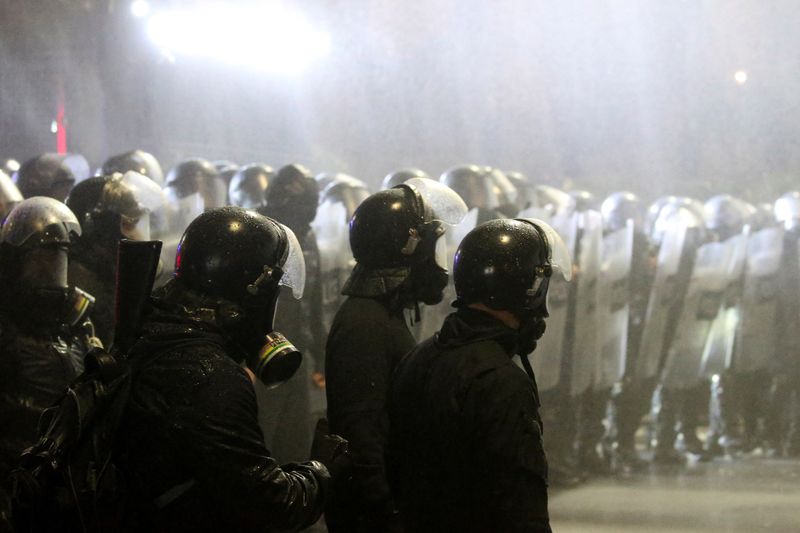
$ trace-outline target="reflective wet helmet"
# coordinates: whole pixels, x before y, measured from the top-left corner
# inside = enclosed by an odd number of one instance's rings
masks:
[[[138,149],[119,154],[111,157],[105,161],[101,169],[101,175],[105,176],[109,176],[116,173],[124,174],[129,171],[133,171],[149,178],[161,187],[164,185],[164,177],[162,168],[158,161],[151,153]]]
[[[469,209],[477,208],[484,209],[496,209],[498,205],[496,195],[486,173],[486,168],[475,165],[467,165],[451,168],[442,174],[439,181],[451,188],[463,199]]]
[[[33,288],[40,289],[67,288],[67,249],[73,238],[81,235],[81,228],[76,217],[65,204],[49,197],[33,197],[19,203],[10,213],[3,224],[1,234],[3,266],[0,271],[5,279]]]
[[[467,234],[460,244],[455,255],[453,272],[457,298],[455,305],[460,306],[475,303],[481,303],[493,309],[510,311],[514,313],[537,312],[542,316],[547,316],[546,301],[547,288],[550,277],[554,272],[568,280],[571,276],[571,263],[567,247],[559,235],[545,222],[534,219],[497,219],[481,224]]]
[[[73,170],[65,162],[64,156],[53,153],[46,153],[30,159],[23,164],[17,173],[16,183],[22,195],[26,198],[37,196],[47,196],[63,202],[76,180]]]
[[[298,234],[305,234],[308,230],[317,213],[319,193],[319,187],[317,182],[304,167],[297,165],[292,165],[281,168],[275,177],[267,193],[267,204],[263,213],[277,220],[293,229]]]
[[[774,215],[776,221],[784,225],[785,229],[792,231],[800,228],[800,192],[796,191],[786,193],[776,200],[774,207]]]
[[[455,225],[466,215],[467,209],[462,199],[453,191],[439,182],[424,178],[413,178],[402,185],[370,195],[356,210],[350,223],[350,244],[356,266],[342,292],[346,295],[375,296],[392,292],[410,277],[412,283],[419,292],[412,295],[414,300],[432,304],[441,300],[441,292],[447,282],[447,265],[446,240],[442,238],[446,230],[446,224]]]
[[[84,231],[83,238],[113,243],[122,238],[144,241],[151,239],[151,219],[162,217],[166,201],[162,190],[153,180],[133,171],[129,171],[124,174],[117,173],[110,176],[90,178],[76,185],[67,200],[67,206],[75,213],[81,224]]]
[[[405,169],[397,170],[385,176],[382,183],[381,190],[390,189],[412,178],[431,178],[428,174],[421,170],[414,168],[407,168]]]
[[[174,282],[201,296],[205,306],[210,307],[216,321],[232,344],[239,349],[249,368],[268,386],[279,384],[292,376],[300,364],[301,355],[286,338],[273,330],[273,320],[280,286],[289,287],[296,299],[302,296],[305,279],[305,266],[302,251],[292,231],[284,225],[255,212],[236,207],[223,207],[206,212],[196,218],[188,227],[179,244],[175,267]]]
[[[24,199],[17,187],[9,176],[1,170],[0,173],[0,224],[14,207]]]
[[[273,169],[265,164],[253,163],[240,168],[231,178],[229,183],[228,194],[231,204],[248,209],[257,209],[266,205],[266,199],[267,191],[270,181],[274,175]]]
[[[721,240],[725,240],[739,233],[741,233],[745,225],[750,223],[755,214],[755,209],[751,204],[727,194],[722,194],[710,198],[704,205],[704,211],[706,226],[709,230],[716,234]]]
[[[626,226],[628,220],[632,220],[635,229],[642,232],[645,218],[645,208],[638,196],[633,193],[625,191],[620,191],[611,194],[605,199],[601,205],[601,211],[605,228],[609,231],[616,231]]]

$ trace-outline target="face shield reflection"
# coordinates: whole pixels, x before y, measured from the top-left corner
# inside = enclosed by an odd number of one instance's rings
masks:
[[[164,219],[165,198],[159,186],[150,179],[134,171],[127,171],[122,177],[118,174],[106,183],[99,204],[101,209],[117,213],[121,216],[120,227],[122,235],[129,239],[136,240],[151,240],[151,216],[160,221]]]
[[[522,219],[517,219],[534,225],[544,236],[547,241],[549,249],[549,266],[553,273],[557,273],[567,281],[571,280],[572,272],[572,264],[568,247],[558,233],[547,223],[539,219],[527,218]]]
[[[294,298],[299,299],[303,296],[306,272],[304,257],[300,244],[292,230],[283,224],[279,224],[286,234],[288,247],[286,259],[281,267],[283,274],[279,283],[281,285],[291,288]]]
[[[468,210],[466,203],[454,190],[443,184],[428,178],[412,178],[402,185],[410,188],[418,193],[425,203],[425,222],[439,221],[451,225],[456,225],[464,218]]]

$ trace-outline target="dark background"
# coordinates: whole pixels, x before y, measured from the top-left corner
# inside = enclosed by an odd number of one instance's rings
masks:
[[[754,201],[771,200],[796,184],[800,168],[798,90],[800,86],[800,3],[795,0],[619,0],[435,0],[408,2],[384,0],[283,2],[304,14],[312,25],[331,34],[331,53],[296,76],[259,72],[204,59],[180,58],[170,63],[147,38],[144,20],[132,17],[127,1],[0,0],[0,156],[22,159],[56,147],[50,127],[61,99],[65,107],[69,151],[83,153],[95,167],[108,155],[138,147],[154,152],[166,169],[183,157],[229,158],[241,163],[258,160],[277,166],[295,160],[317,171],[345,171],[376,186],[388,171],[413,164],[436,176],[451,165],[471,162],[522,171],[538,182],[587,188],[601,194],[625,187],[650,198],[667,193],[683,193],[705,198],[716,192],[732,192]],[[152,0],[153,9],[190,6],[197,2]],[[748,72],[747,84],[733,82],[738,68]],[[263,33],[272,31],[269,19],[263,21]]]

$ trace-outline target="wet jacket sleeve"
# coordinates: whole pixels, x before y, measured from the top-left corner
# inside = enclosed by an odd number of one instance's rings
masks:
[[[532,384],[519,368],[509,365],[484,374],[477,377],[466,393],[463,411],[465,418],[472,420],[474,435],[483,440],[482,447],[488,453],[482,464],[488,465],[488,471],[482,474],[490,499],[486,508],[496,510],[495,520],[498,526],[498,531],[536,533],[550,531],[547,503],[547,464],[543,447],[541,422],[534,397]]]
[[[186,450],[183,467],[193,474],[199,490],[205,493],[208,501],[218,502],[220,516],[226,516],[231,531],[295,531],[309,526],[318,520],[322,512],[329,475],[324,466],[316,462],[280,467],[266,449],[258,422],[255,392],[246,373],[231,361],[212,359],[202,362],[203,370],[197,375],[199,383],[185,382],[173,388],[170,414],[172,427],[180,436],[181,445]]]
[[[69,384],[77,375],[68,353],[62,356],[46,342],[28,337],[18,337],[12,340],[4,339],[3,346],[0,350],[0,427],[4,437],[0,441],[0,473],[15,464],[22,451],[35,443],[38,439],[38,422],[42,412],[60,399]]]

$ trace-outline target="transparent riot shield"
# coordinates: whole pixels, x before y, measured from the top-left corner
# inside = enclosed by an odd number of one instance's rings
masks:
[[[703,355],[700,372],[702,378],[709,378],[732,367],[733,352],[736,333],[740,322],[741,298],[741,292],[746,254],[749,227],[745,227],[745,231],[741,234],[730,238],[725,242],[730,248],[728,263],[725,270],[726,284],[724,292],[722,306],[710,329]]]
[[[778,296],[778,276],[783,252],[784,232],[783,227],[771,227],[751,234],[747,242],[746,257],[744,268],[740,322],[737,332],[733,360],[733,368],[738,372],[749,372],[764,369],[775,354],[776,347]]]
[[[554,389],[561,383],[561,369],[565,353],[565,341],[567,332],[568,305],[570,284],[560,276],[553,276],[550,280],[547,298],[549,316],[546,320],[547,326],[545,333],[537,343],[537,348],[530,356],[533,369],[536,375],[538,388],[542,392]],[[560,235],[570,250],[574,250],[578,231],[578,214],[550,216],[547,212],[530,210],[525,210],[526,217],[537,218],[547,221]]]
[[[320,257],[320,267],[322,299],[323,310],[322,314],[325,331],[329,330],[335,315],[344,298],[341,291],[355,265],[349,245],[349,230],[347,209],[343,203],[326,201],[319,206],[316,217],[312,224],[312,228],[316,234]]]
[[[604,236],[602,248],[602,260],[599,291],[599,316],[600,358],[594,383],[601,388],[610,388],[621,379],[625,370],[628,338],[629,304],[631,298],[630,287],[630,277],[633,254],[633,244],[634,228],[632,220],[628,220],[626,227]]]
[[[668,349],[663,369],[662,378],[666,387],[673,388],[688,388],[696,385],[699,379],[703,354],[712,324],[720,312],[727,283],[726,269],[733,250],[728,242],[713,242],[700,246],[697,250],[692,273],[674,333],[674,337]]]
[[[688,230],[685,225],[674,225],[670,231],[665,232],[657,256],[655,274],[649,297],[638,355],[634,371],[634,376],[641,380],[653,378],[657,375],[665,346],[665,335],[671,309],[680,295],[676,289],[682,281],[678,279],[679,271]]]
[[[577,214],[581,231],[578,246],[578,253],[574,256],[577,263],[577,274],[572,284],[575,295],[574,323],[569,330],[574,336],[572,357],[570,391],[573,396],[580,395],[592,386],[599,361],[599,283],[602,253],[602,215],[596,211],[586,211]]]

